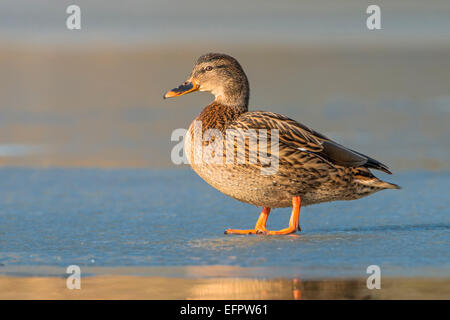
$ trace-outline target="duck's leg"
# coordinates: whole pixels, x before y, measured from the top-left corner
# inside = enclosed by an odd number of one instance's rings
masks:
[[[288,234],[295,233],[297,229],[301,231],[299,224],[299,220],[301,204],[301,200],[300,196],[297,196],[292,198],[292,211],[289,224],[289,227],[276,231],[265,230],[265,234],[270,235],[284,235]]]
[[[276,231],[267,230],[266,227],[267,220],[270,212],[270,208],[264,207],[254,229],[243,230],[231,229],[227,229],[224,234],[255,234],[278,235],[283,235],[297,232],[296,231],[298,227],[300,232],[299,219],[301,203],[301,200],[300,196],[292,197],[292,212],[288,228]]]
[[[267,207],[263,207],[262,211],[258,219],[254,229],[241,230],[237,229],[227,229],[224,234],[261,234],[266,232],[266,225],[269,214],[271,209]]]

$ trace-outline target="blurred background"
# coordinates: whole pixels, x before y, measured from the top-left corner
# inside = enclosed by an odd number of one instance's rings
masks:
[[[4,0],[0,2],[0,168],[0,298],[73,298],[78,296],[63,286],[67,265],[81,265],[84,274],[149,275],[149,278],[88,278],[78,297],[215,298],[377,298],[448,298],[450,294],[449,217],[450,161],[450,4],[449,0],[343,0],[247,0],[207,1],[127,0]],[[163,94],[186,80],[197,57],[210,51],[230,54],[240,62],[249,77],[251,89],[250,109],[279,112],[299,121],[349,147],[387,163],[396,174],[391,178],[377,171],[377,175],[402,186],[402,191],[384,192],[353,202],[334,202],[302,209],[302,234],[283,237],[232,237],[222,234],[227,227],[241,228],[253,226],[259,211],[256,207],[238,202],[214,190],[191,170],[175,170],[169,154],[177,143],[170,140],[173,130],[187,127],[214,97],[204,92],[163,101]],[[367,265],[381,265],[385,290],[378,294],[365,288]],[[72,3],[81,7],[81,30],[66,29],[67,8]],[[381,30],[367,30],[367,6],[375,4],[381,7]],[[290,207],[270,216],[269,229],[285,228]],[[304,279],[349,278],[349,283],[304,283]],[[235,277],[287,279],[280,281],[251,280],[239,281]],[[219,277],[219,280],[191,282],[190,277]],[[412,281],[389,282],[386,277],[411,277]],[[19,278],[30,276],[58,276],[54,279]]]
[[[304,123],[344,144],[389,164],[393,170],[414,169],[442,170],[450,168],[450,6],[449,0],[417,1],[304,1],[286,0],[170,1],[108,0],[86,1],[5,0],[0,3],[0,165],[44,167],[173,167],[169,153],[175,142],[170,141],[171,132],[177,128],[187,128],[194,118],[213,98],[208,93],[198,93],[166,101],[162,99],[163,93],[185,80],[198,56],[212,51],[230,54],[240,61],[248,75],[251,87],[250,107],[282,113]],[[381,6],[381,30],[369,31],[366,26],[366,8],[370,3]],[[81,30],[68,30],[66,9],[71,3],[81,6]]]

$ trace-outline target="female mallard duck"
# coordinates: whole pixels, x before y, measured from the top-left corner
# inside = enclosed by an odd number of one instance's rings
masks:
[[[336,200],[351,200],[360,198],[384,189],[400,189],[397,185],[379,180],[370,172],[369,168],[391,173],[385,165],[369,157],[340,145],[321,134],[285,116],[274,113],[261,111],[248,112],[249,86],[246,75],[237,60],[225,54],[210,53],[201,56],[197,61],[189,79],[181,85],[165,94],[164,98],[180,96],[195,91],[209,91],[215,96],[215,100],[200,113],[191,125],[185,139],[185,150],[187,159],[195,171],[208,183],[223,193],[238,200],[262,207],[262,211],[254,229],[245,230],[227,229],[225,234],[260,234],[275,235],[295,233],[299,226],[300,206]],[[266,224],[271,208],[288,207],[292,205],[292,211],[289,227],[278,231],[266,230]],[[261,150],[267,146],[267,141],[257,138],[256,143],[260,158],[256,161],[249,161],[252,157],[251,139],[258,132],[265,132],[266,139],[277,137],[276,144],[271,144],[265,159]],[[276,161],[275,170],[269,173],[263,171],[268,168],[267,157]],[[240,151],[235,139],[244,138],[244,146]],[[221,135],[228,138],[228,132],[239,132],[231,139],[222,139]],[[239,155],[244,156],[246,161],[240,161]],[[232,153],[225,152],[231,146]]]

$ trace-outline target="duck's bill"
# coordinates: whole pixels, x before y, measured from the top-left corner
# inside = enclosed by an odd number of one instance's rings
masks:
[[[195,83],[191,82],[185,82],[178,87],[171,90],[166,93],[163,98],[165,99],[179,96],[193,92],[199,90],[199,88]]]

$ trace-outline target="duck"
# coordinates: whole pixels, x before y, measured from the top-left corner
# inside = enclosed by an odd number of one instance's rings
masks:
[[[180,85],[164,94],[164,99],[177,97],[197,91],[205,91],[214,95],[214,100],[200,112],[191,124],[184,139],[184,150],[187,161],[196,173],[210,185],[224,194],[237,200],[260,207],[262,210],[254,228],[250,229],[226,229],[224,234],[237,234],[286,235],[301,231],[299,220],[301,207],[324,202],[359,199],[385,189],[401,189],[398,185],[381,180],[370,171],[375,169],[392,175],[387,166],[373,158],[339,144],[326,136],[295,120],[283,115],[266,111],[249,111],[250,89],[248,79],[240,63],[230,55],[219,53],[207,53],[199,57],[195,63],[189,78]],[[291,214],[288,227],[280,230],[268,230],[266,226],[271,209],[292,207]]]

